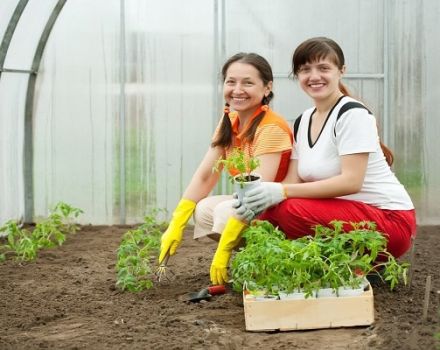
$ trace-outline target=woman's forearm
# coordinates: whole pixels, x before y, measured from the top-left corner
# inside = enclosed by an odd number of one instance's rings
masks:
[[[341,175],[323,180],[312,182],[288,184],[284,183],[285,192],[288,198],[334,198],[359,192],[361,188],[357,182]]]

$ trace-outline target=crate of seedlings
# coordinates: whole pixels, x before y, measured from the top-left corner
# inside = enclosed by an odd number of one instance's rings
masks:
[[[335,221],[331,223],[331,228],[317,225],[314,236],[307,236],[294,240],[287,240],[282,232],[266,221],[255,221],[243,234],[246,240],[246,246],[239,251],[234,258],[231,266],[234,290],[243,291],[243,299],[246,329],[250,331],[287,330],[297,330],[370,325],[374,322],[374,300],[373,289],[364,276],[376,273],[393,288],[401,281],[406,282],[408,263],[398,263],[395,258],[386,251],[386,240],[383,235],[375,230],[375,224],[370,222],[351,223],[351,231],[345,232],[343,222]]]

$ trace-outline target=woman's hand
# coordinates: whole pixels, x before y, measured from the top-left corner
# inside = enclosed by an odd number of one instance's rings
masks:
[[[247,209],[253,212],[257,215],[266,209],[272,206],[277,204],[286,199],[285,192],[282,184],[274,182],[262,182],[259,186],[245,193],[243,200],[243,206]]]
[[[232,207],[234,208],[235,216],[240,221],[248,223],[254,219],[257,214],[251,210],[246,207],[245,206],[245,205],[238,200],[238,197],[236,193],[233,194],[234,197],[234,201],[232,203]]]

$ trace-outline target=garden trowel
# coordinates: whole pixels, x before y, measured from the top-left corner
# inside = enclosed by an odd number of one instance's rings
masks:
[[[197,302],[198,302],[202,300],[209,300],[212,296],[226,293],[226,289],[224,285],[218,285],[214,286],[211,286],[203,289],[197,292],[193,292],[188,294],[186,300],[184,301]]]

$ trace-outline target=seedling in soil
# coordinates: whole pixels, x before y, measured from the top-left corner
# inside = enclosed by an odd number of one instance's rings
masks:
[[[50,248],[62,245],[65,241],[68,234],[76,233],[79,226],[73,222],[73,219],[78,217],[83,212],[81,209],[75,208],[63,202],[59,202],[51,211],[48,217],[37,223],[33,231],[22,228],[14,219],[7,222],[0,228],[0,232],[6,233],[6,243],[0,246],[0,261],[4,261],[10,255],[15,256],[18,261],[30,261],[36,259],[39,249]]]
[[[157,259],[160,247],[160,240],[163,230],[167,227],[167,222],[157,222],[156,216],[159,210],[155,210],[149,215],[145,216],[144,223],[135,229],[127,231],[123,236],[121,243],[117,251],[117,262],[116,266],[117,278],[116,286],[123,290],[127,290],[131,292],[138,292],[152,287],[154,283],[154,272],[152,266]]]
[[[234,148],[230,155],[225,159],[221,158],[217,160],[213,168],[213,171],[218,172],[225,168],[228,172],[228,177],[231,183],[233,184],[237,182],[243,189],[244,183],[256,179],[255,175],[251,175],[252,172],[259,167],[260,163],[259,159],[251,156],[247,157],[243,151],[239,148]]]

